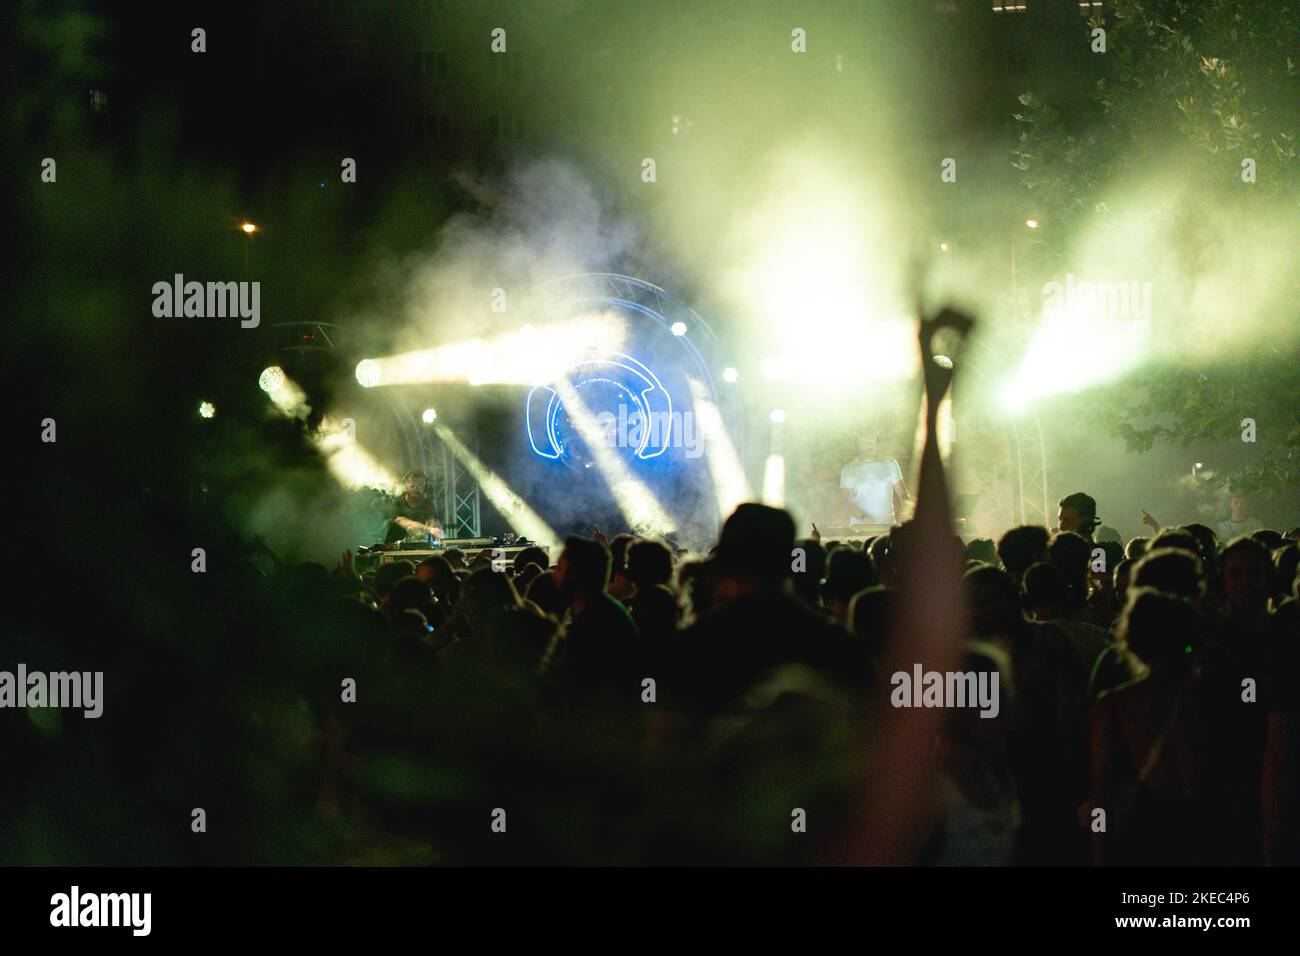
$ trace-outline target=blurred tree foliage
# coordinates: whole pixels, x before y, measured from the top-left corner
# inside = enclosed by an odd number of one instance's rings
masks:
[[[1172,151],[1187,163],[1195,188],[1219,202],[1229,201],[1250,209],[1300,208],[1300,159],[1296,156],[1300,94],[1296,40],[1300,33],[1300,14],[1294,3],[1259,3],[1246,0],[1114,0],[1085,29],[1106,29],[1105,73],[1097,81],[1084,116],[1066,117],[1031,91],[1021,96],[1021,134],[1012,159],[1037,206],[1062,235],[1121,216],[1107,188],[1124,174]],[[1291,348],[1296,315],[1282,316],[1277,345],[1206,369],[1172,364],[1143,366],[1120,383],[1125,400],[1093,404],[1095,419],[1134,452],[1146,452],[1160,439],[1185,448],[1239,440],[1244,416],[1254,418],[1261,430],[1258,452],[1216,471],[1210,482],[1246,495],[1285,495],[1300,484],[1300,420],[1295,399],[1300,390],[1300,366]],[[1267,171],[1248,189],[1235,188],[1245,156]],[[1300,302],[1300,281],[1291,270],[1288,303]]]

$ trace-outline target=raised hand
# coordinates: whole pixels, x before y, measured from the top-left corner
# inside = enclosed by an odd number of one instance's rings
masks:
[[[930,410],[937,415],[937,405],[951,385],[953,374],[952,362],[942,365],[935,361],[933,339],[935,334],[945,328],[952,329],[959,334],[963,343],[975,324],[971,316],[950,308],[946,308],[932,319],[922,318],[920,322],[919,338],[926,394],[930,399]]]

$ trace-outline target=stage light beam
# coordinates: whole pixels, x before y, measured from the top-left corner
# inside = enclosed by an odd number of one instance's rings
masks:
[[[707,464],[713,484],[720,518],[724,519],[732,513],[738,505],[751,499],[749,485],[738,456],[728,434],[720,412],[709,396],[707,388],[699,380],[689,379],[689,385],[693,399],[695,419],[703,442]]]
[[[319,425],[309,436],[313,446],[325,460],[327,467],[343,487],[352,490],[371,488],[390,494],[400,491],[400,485],[395,476],[386,469],[365,449],[356,442],[351,429],[340,420],[324,414]],[[264,370],[259,379],[259,385],[285,417],[306,421],[311,412],[304,391],[277,366],[271,366]]]
[[[769,454],[765,462],[763,480],[762,498],[764,503],[777,507],[785,507],[785,488],[784,431],[785,412],[780,409],[773,409],[769,416],[771,424],[769,431]]]
[[[268,366],[259,377],[259,386],[270,398],[275,405],[288,417],[305,418],[310,411],[305,394],[285,373],[279,366]]]
[[[510,486],[472,453],[441,420],[435,420],[433,427],[437,436],[475,480],[481,492],[515,532],[539,544],[558,544],[559,539],[554,531]]]
[[[357,368],[357,380],[365,387],[452,382],[467,383],[471,385],[547,385],[562,375],[585,354],[593,350],[622,351],[625,335],[625,323],[613,313],[597,313],[568,320],[552,322],[537,327],[526,325],[516,330],[485,338],[477,338],[390,356],[365,359]]]
[[[770,454],[765,462],[763,485],[763,502],[774,507],[784,507],[785,501],[785,466],[784,457],[779,454]]]
[[[606,431],[581,399],[569,381],[561,377],[554,384],[564,408],[592,455],[598,469],[609,487],[616,504],[632,532],[644,537],[666,537],[676,530],[674,523],[646,485],[633,476],[627,464],[616,450],[611,448],[606,438]]]

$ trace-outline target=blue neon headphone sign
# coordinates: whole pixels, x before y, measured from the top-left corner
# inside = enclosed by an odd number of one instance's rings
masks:
[[[640,434],[633,453],[637,459],[646,460],[662,455],[670,446],[672,422],[671,396],[660,380],[648,366],[625,353],[595,349],[585,353],[582,359],[567,370],[567,375],[575,391],[586,386],[607,386],[630,398],[634,407],[631,418],[641,421]],[[556,427],[564,407],[558,391],[550,385],[539,385],[530,390],[526,399],[525,421],[529,442],[533,452],[541,457],[555,460],[565,456],[566,447]]]

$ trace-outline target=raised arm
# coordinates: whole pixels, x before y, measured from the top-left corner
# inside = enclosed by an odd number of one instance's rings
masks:
[[[914,520],[897,531],[897,620],[881,662],[881,673],[910,672],[915,663],[930,671],[952,671],[959,665],[966,620],[959,591],[963,565],[961,551],[955,547],[946,479],[938,448],[936,426],[938,405],[951,386],[954,371],[933,362],[932,336],[943,327],[955,330],[964,338],[974,324],[969,316],[946,310],[937,317],[920,321],[919,340],[925,387],[926,425]],[[888,786],[868,785],[857,804],[851,835],[845,846],[849,859],[836,861],[870,865],[912,864],[930,822],[924,810],[933,781],[932,744],[944,718],[942,709],[888,707],[888,681],[876,716],[879,720],[876,749],[868,758],[877,778],[888,778]]]

